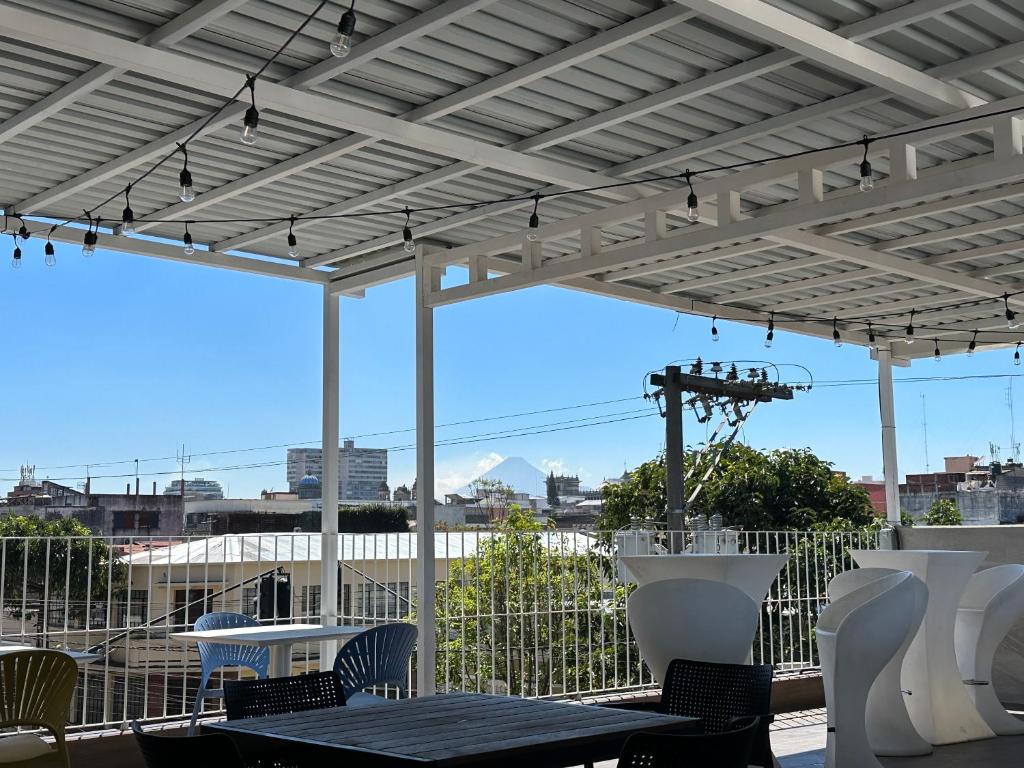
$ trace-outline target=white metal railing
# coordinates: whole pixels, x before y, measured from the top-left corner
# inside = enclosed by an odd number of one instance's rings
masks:
[[[72,715],[75,728],[116,727],[132,719],[182,719],[190,714],[200,670],[196,649],[168,637],[189,628],[198,616],[212,609],[245,613],[267,622],[317,621],[320,613],[320,533],[161,538],[0,538],[0,643],[94,651],[102,660],[82,667]],[[542,697],[577,697],[638,689],[653,685],[630,632],[626,611],[628,588],[620,576],[612,536],[580,532],[503,534],[470,531],[437,533],[437,690],[469,690]],[[826,600],[825,585],[834,574],[851,566],[848,548],[878,546],[875,533],[738,532],[736,545],[741,552],[785,552],[793,555],[768,594],[754,646],[754,661],[772,662],[780,670],[815,669],[814,622]],[[339,621],[366,626],[414,618],[416,607],[416,533],[341,534],[338,599]],[[618,547],[631,550],[666,548],[664,538],[629,530],[618,537]],[[293,672],[319,668],[317,644],[295,646]],[[230,679],[243,673],[233,670],[221,674]]]

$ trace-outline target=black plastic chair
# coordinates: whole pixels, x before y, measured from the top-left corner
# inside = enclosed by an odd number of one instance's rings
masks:
[[[332,671],[328,671],[288,677],[229,681],[224,682],[225,706],[228,720],[241,719],[322,709],[345,705],[345,696],[340,677]]]
[[[132,729],[147,768],[186,768],[190,766],[217,766],[217,768],[247,768],[245,763],[231,738],[225,734],[209,734],[189,736],[166,736],[143,732],[137,721],[133,721]]]
[[[620,754],[617,768],[748,768],[753,742],[759,728],[759,718],[751,717],[734,721],[732,729],[715,733],[682,735],[645,733],[634,734],[628,738]]]
[[[669,664],[660,702],[655,704],[623,705],[610,704],[606,706],[654,711],[664,714],[701,718],[700,729],[706,734],[720,733],[732,729],[737,718],[758,717],[759,721],[749,764],[769,768],[774,765],[770,744],[769,727],[774,718],[771,712],[771,690],[773,671],[771,665],[726,664],[680,659],[675,659]]]
[[[409,662],[417,637],[416,625],[405,623],[390,623],[366,630],[345,643],[339,651],[334,662],[333,669],[341,677],[346,697],[350,698],[367,688],[380,685],[393,685],[398,688],[399,696],[405,696]]]

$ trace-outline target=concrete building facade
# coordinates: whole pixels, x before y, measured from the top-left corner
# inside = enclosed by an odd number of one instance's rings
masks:
[[[378,501],[382,483],[387,484],[388,458],[386,449],[356,447],[353,440],[345,440],[339,451],[338,496],[341,501]],[[309,476],[321,479],[323,471],[322,451],[318,448],[293,448],[287,450],[287,479],[290,491],[298,493],[302,479]]]

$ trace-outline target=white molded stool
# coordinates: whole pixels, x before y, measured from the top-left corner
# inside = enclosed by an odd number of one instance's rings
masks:
[[[891,756],[927,755],[933,751],[933,746],[918,733],[909,717],[904,696],[914,694],[905,690],[901,683],[901,674],[904,657],[924,617],[927,607],[927,588],[918,580],[924,589],[919,591],[920,598],[910,612],[910,627],[902,644],[875,680],[869,692],[866,710],[866,730],[871,748],[876,755]],[[900,572],[885,568],[858,568],[838,574],[828,585],[828,593],[831,600],[835,601],[878,579]]]
[[[825,768],[869,768],[882,766],[871,749],[866,729],[866,711],[869,692],[877,677],[903,645],[910,631],[917,605],[928,596],[923,583],[908,572],[900,571],[874,580],[831,603],[819,617],[816,632],[822,670],[828,719]]]
[[[738,588],[722,582],[702,579],[669,579],[654,582],[638,588],[627,599],[627,614],[642,657],[658,683],[663,684],[668,665],[674,659],[679,658],[720,663],[746,664],[758,623],[759,606]]]
[[[998,699],[991,681],[993,658],[999,645],[1014,624],[1024,613],[1024,565],[1010,564],[993,567],[979,572],[972,576],[959,604],[955,627],[955,641],[957,662],[968,692],[979,712],[991,729],[998,735],[1024,734],[1024,721],[1008,713]]]

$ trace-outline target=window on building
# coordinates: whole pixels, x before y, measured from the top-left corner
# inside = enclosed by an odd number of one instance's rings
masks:
[[[356,610],[360,617],[368,619],[390,619],[403,618],[409,615],[410,611],[409,598],[409,582],[388,582],[387,584],[381,583],[364,583],[356,585],[357,595],[357,601]]]
[[[321,585],[314,585],[312,586],[302,586],[300,594],[300,616],[311,618],[319,616],[321,611]]]
[[[177,626],[192,625],[200,616],[211,611],[211,603],[210,596],[213,590],[193,589],[175,589],[174,594],[174,601],[175,609],[171,619],[173,625]]]

